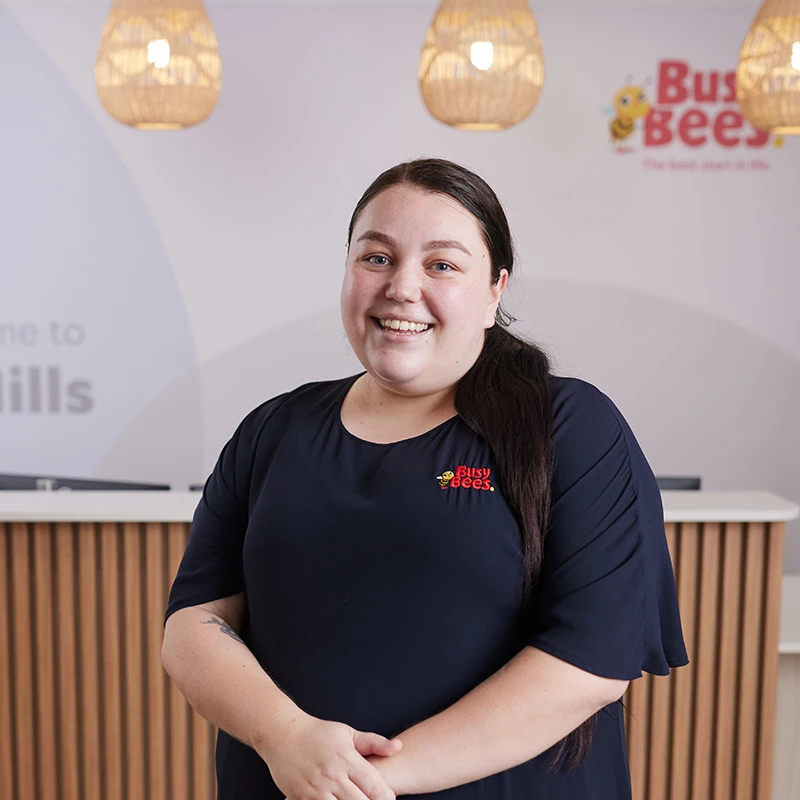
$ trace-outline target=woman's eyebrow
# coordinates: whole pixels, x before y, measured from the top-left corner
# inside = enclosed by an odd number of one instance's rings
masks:
[[[469,256],[471,256],[470,252],[463,244],[456,240],[433,240],[426,243],[423,247],[424,251],[443,249],[456,249],[460,250]],[[368,240],[377,241],[392,247],[397,247],[397,242],[391,237],[383,233],[372,230],[368,230],[357,238],[357,242]]]
[[[423,249],[426,251],[430,250],[447,249],[457,249],[462,251],[469,256],[471,256],[471,254],[463,244],[456,240],[432,240],[425,244]]]
[[[368,240],[378,241],[391,247],[397,247],[397,242],[392,237],[374,230],[368,230],[356,239],[357,242]]]

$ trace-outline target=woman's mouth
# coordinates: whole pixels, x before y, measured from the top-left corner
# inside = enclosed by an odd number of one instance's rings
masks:
[[[383,318],[373,318],[378,326],[382,329],[393,333],[408,334],[417,334],[428,330],[432,326],[428,323],[416,322],[415,321]]]

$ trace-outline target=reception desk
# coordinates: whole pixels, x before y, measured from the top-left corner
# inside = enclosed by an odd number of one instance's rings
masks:
[[[194,713],[164,675],[160,661],[163,615],[170,585],[182,555],[198,494],[177,492],[0,492],[0,729],[0,798],[79,800],[211,800],[215,795],[212,727]],[[784,523],[798,515],[797,505],[763,492],[664,492],[665,519],[691,664],[667,677],[646,676],[632,683],[626,697],[629,752],[635,800],[770,800],[773,763],[783,556]]]

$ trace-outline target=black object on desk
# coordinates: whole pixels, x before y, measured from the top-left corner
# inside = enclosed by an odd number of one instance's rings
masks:
[[[689,476],[656,476],[657,483],[660,490],[664,491],[669,490],[701,490],[701,478]]]

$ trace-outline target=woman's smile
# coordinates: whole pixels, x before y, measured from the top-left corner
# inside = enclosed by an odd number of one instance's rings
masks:
[[[431,327],[429,323],[417,322],[404,319],[390,318],[374,318],[382,329],[402,332],[415,333],[425,332]]]
[[[389,342],[402,343],[419,342],[427,338],[433,326],[429,323],[418,322],[408,319],[389,317],[371,317],[372,322],[378,330],[380,339]]]

